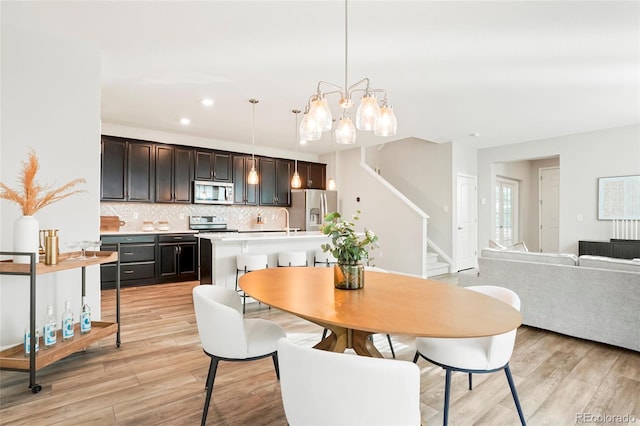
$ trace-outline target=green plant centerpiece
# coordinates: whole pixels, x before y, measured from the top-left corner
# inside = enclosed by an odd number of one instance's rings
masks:
[[[329,252],[337,259],[337,263],[334,267],[334,284],[336,288],[345,289],[359,289],[364,287],[364,262],[372,260],[368,252],[378,247],[378,237],[373,231],[365,228],[364,233],[356,233],[355,228],[355,221],[359,220],[360,211],[358,209],[350,221],[343,220],[342,216],[337,212],[332,212],[325,216],[325,224],[322,228],[322,233],[331,237],[331,243],[321,245],[323,252]]]

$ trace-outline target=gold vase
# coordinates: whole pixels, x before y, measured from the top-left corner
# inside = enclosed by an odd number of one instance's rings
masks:
[[[360,289],[364,287],[364,266],[361,264],[352,265],[339,263],[334,266],[334,284],[335,288],[352,290],[353,289]]]

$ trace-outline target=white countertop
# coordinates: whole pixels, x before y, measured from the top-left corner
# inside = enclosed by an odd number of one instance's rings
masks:
[[[158,230],[148,231],[131,231],[123,230],[121,231],[101,231],[100,235],[110,236],[127,235],[143,235],[150,234],[148,235],[159,234],[196,234],[199,232],[196,230],[174,230],[162,231]]]
[[[328,236],[319,231],[291,231],[288,236],[285,231],[267,232],[264,231],[260,232],[225,233],[199,233],[195,237],[207,239],[214,241],[227,242],[250,241],[281,240],[322,239],[328,238]]]

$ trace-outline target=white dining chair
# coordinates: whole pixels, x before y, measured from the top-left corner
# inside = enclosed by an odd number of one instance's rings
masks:
[[[277,350],[277,343],[279,339],[286,336],[284,330],[274,322],[261,319],[244,319],[241,310],[241,303],[240,296],[233,289],[212,285],[200,285],[193,288],[193,298],[196,321],[200,340],[204,351],[211,359],[206,384],[206,395],[201,424],[205,424],[217,369],[219,361],[250,361],[272,356],[277,378],[279,373]]]
[[[241,254],[236,256],[236,264],[237,266],[236,270],[235,291],[241,294],[242,298],[242,312],[245,313],[246,307],[246,301],[247,295],[238,287],[239,274],[268,268],[268,258],[266,254]]]
[[[317,249],[314,253],[314,266],[320,265],[328,267],[337,263],[337,259],[336,259],[331,252],[326,252],[321,249]]]
[[[428,361],[445,369],[445,384],[443,425],[448,425],[449,406],[452,372],[459,371],[468,373],[468,382],[469,390],[472,390],[472,373],[491,373],[504,369],[522,426],[526,424],[510,369],[509,363],[514,347],[517,329],[505,333],[493,336],[476,338],[428,338],[418,337],[415,342],[416,352],[413,362],[417,363],[420,356]],[[472,286],[465,289],[482,293],[502,301],[520,311],[520,300],[517,294],[509,289],[496,286]]]
[[[338,353],[303,347],[283,338],[278,343],[278,353],[280,365],[280,381],[282,397],[287,423],[292,426],[319,425],[347,425],[351,426],[362,425],[372,426],[383,425],[421,425],[420,402],[420,369],[413,363],[405,361],[365,357],[352,354]]]
[[[288,252],[282,252],[278,253],[278,267],[299,266],[308,266],[307,253],[303,251],[290,251]]]

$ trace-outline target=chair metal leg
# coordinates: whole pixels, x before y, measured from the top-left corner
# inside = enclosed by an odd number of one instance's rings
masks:
[[[205,403],[202,416],[201,426],[205,426],[211,397],[218,363],[218,359],[212,357],[208,374],[207,379],[206,387],[207,391],[205,399]]]
[[[391,339],[389,334],[386,334],[387,338],[390,348],[392,355],[392,356],[394,359],[396,358],[394,350]]]
[[[276,375],[278,380],[280,380],[279,369],[279,365],[277,353],[278,352],[274,353],[272,357],[275,369]]]
[[[468,378],[469,390],[472,390],[472,373],[468,373]]]
[[[413,359],[413,363],[417,363],[417,361],[419,357],[419,353],[417,350]]]
[[[524,417],[520,403],[515,386],[508,363],[504,368],[511,391],[518,413],[522,426],[526,426],[526,422]]]
[[[445,369],[446,372],[445,377],[445,388],[444,403],[443,426],[447,426],[448,422],[449,407],[450,397],[451,379],[451,375],[452,371],[448,369]]]

